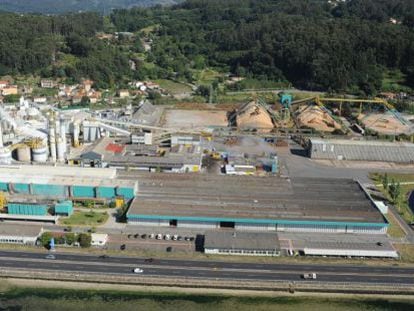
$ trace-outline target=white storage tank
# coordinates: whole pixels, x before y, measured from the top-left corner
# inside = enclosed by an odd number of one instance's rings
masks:
[[[11,150],[9,148],[5,147],[1,147],[0,150],[0,164],[11,164],[12,159]]]
[[[16,153],[17,157],[17,161],[22,162],[30,162],[31,160],[31,151],[29,146],[24,146],[17,148]]]
[[[38,146],[40,147],[33,148],[32,151],[32,158],[34,162],[46,162],[48,157],[47,148],[46,146]]]
[[[78,147],[79,145],[79,138],[80,130],[80,126],[79,122],[75,121],[73,124],[73,143],[74,147]]]
[[[64,142],[62,138],[59,137],[57,140],[57,157],[58,161],[63,162],[65,157],[65,151],[66,147]]]

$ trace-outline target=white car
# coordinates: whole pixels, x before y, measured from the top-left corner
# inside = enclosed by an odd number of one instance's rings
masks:
[[[156,238],[157,240],[161,240],[163,238],[162,234],[157,234]]]
[[[143,269],[139,268],[135,268],[134,267],[133,272],[138,274],[140,273],[143,273],[145,271]]]
[[[170,234],[166,234],[164,238],[166,239],[164,240],[171,240],[171,235]]]

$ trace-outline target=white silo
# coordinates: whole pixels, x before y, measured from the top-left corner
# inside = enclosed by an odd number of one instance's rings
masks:
[[[67,150],[66,132],[66,123],[64,118],[61,118],[60,123],[60,136],[62,140],[64,148],[64,151],[66,154]]]
[[[49,126],[49,144],[51,161],[54,162],[56,162],[57,157],[56,150],[56,134],[55,123],[53,119],[50,119]]]
[[[33,162],[46,162],[47,160],[47,147],[44,145],[40,145],[35,147],[32,149],[32,156]]]
[[[20,162],[24,162],[26,163],[31,161],[31,151],[29,146],[21,146],[16,150],[17,160]]]
[[[63,141],[62,138],[59,137],[57,140],[57,158],[59,162],[63,162],[65,158],[65,146]]]
[[[78,147],[79,145],[79,139],[80,129],[80,125],[78,121],[74,121],[73,126],[73,145],[74,147]]]

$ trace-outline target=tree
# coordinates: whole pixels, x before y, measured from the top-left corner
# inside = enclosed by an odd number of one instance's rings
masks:
[[[401,195],[401,186],[399,182],[397,183],[393,180],[392,180],[390,185],[389,186],[389,194],[392,200],[393,204],[397,205],[398,209],[400,208],[399,203],[399,199]]]
[[[386,190],[387,191],[389,186],[389,182],[388,175],[386,172],[383,176],[382,174],[382,183],[384,190]]]
[[[91,235],[86,233],[80,233],[78,239],[78,241],[80,245],[82,248],[86,248],[91,246]]]
[[[73,233],[67,233],[65,236],[66,244],[71,245],[76,241],[76,235]]]
[[[51,232],[45,232],[41,235],[40,239],[39,239],[42,246],[47,247],[50,245],[50,242],[53,236],[52,236]]]

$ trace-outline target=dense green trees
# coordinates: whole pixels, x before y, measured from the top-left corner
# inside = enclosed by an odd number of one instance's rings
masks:
[[[55,76],[77,80],[83,77],[88,77],[98,82],[100,86],[106,88],[125,75],[129,74],[128,57],[117,48],[95,38],[96,32],[103,30],[103,18],[95,13],[73,14],[58,16],[19,15],[2,13],[0,21],[0,75],[24,73],[38,73],[45,77]],[[73,55],[70,61],[66,61],[66,55]]]
[[[357,91],[368,95],[376,92],[380,87],[383,74],[387,69],[399,69],[408,75],[407,83],[411,82],[414,57],[414,33],[412,25],[414,10],[414,2],[409,0],[352,0],[334,5],[322,0],[209,0],[190,0],[172,8],[117,10],[111,16],[113,22],[119,30],[135,31],[147,26],[156,24],[161,25],[157,34],[151,56],[159,67],[183,76],[182,72],[208,65],[242,75],[271,80],[289,80],[297,86],[312,89],[343,91]],[[389,18],[395,18],[397,24],[392,24]]]
[[[20,73],[39,73],[43,76],[54,76],[75,80],[85,77],[95,80],[99,87],[106,88],[129,79],[150,79],[165,78],[193,82],[196,71],[208,67],[262,81],[289,83],[301,88],[372,95],[380,90],[385,73],[392,70],[402,72],[407,86],[414,87],[414,0],[351,0],[347,1],[303,0],[189,0],[172,7],[135,8],[128,10],[115,10],[110,17],[104,17],[91,13],[50,16],[0,14],[0,75]],[[138,32],[145,28],[145,34],[139,34],[152,42],[150,51],[144,52],[140,38],[130,41],[121,39],[116,42],[96,39],[95,32],[106,30]],[[138,65],[135,71],[130,70],[128,61],[132,57]]]

